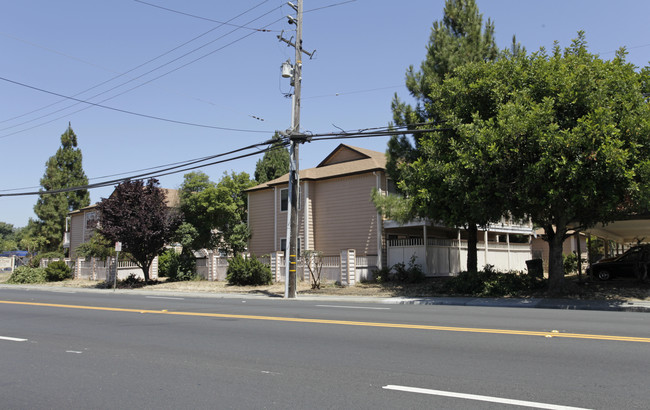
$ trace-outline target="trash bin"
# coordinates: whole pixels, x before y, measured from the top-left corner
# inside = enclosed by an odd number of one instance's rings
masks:
[[[528,272],[528,274],[533,276],[535,277],[542,278],[543,276],[543,263],[542,259],[532,259],[526,261],[527,268]]]

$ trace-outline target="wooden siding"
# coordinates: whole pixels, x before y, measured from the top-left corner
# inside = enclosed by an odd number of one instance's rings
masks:
[[[83,227],[84,223],[84,213],[82,212],[70,216],[70,253],[71,257],[75,258],[76,256],[75,252],[77,247],[83,242],[83,235],[84,231]]]
[[[355,249],[359,255],[377,255],[377,212],[370,198],[372,188],[376,186],[376,176],[372,172],[353,176],[324,180],[312,185],[309,192],[313,194],[313,208],[314,228],[313,233],[315,249],[321,251],[326,255],[337,255],[343,249]]]
[[[251,227],[252,233],[249,243],[249,251],[253,254],[260,256],[274,251],[274,213],[275,209],[274,204],[274,189],[255,191],[249,193],[248,209],[249,226]],[[279,202],[277,208],[279,211]]]
[[[362,159],[365,157],[357,152],[347,149],[345,150],[339,150],[331,157],[327,161],[328,165],[339,163],[352,161]]]

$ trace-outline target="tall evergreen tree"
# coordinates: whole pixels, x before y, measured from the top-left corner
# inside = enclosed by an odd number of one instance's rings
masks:
[[[427,48],[427,54],[418,72],[411,65],[406,74],[406,86],[417,103],[415,108],[394,97],[392,105],[395,124],[407,126],[411,130],[423,127],[428,128],[443,126],[451,130],[439,133],[414,134],[414,138],[404,135],[394,137],[389,141],[387,155],[387,171],[402,193],[411,196],[410,188],[414,183],[413,178],[418,178],[418,167],[426,167],[435,171],[428,174],[426,187],[419,187],[428,192],[422,196],[427,201],[400,203],[400,211],[406,209],[408,217],[419,216],[441,221],[451,226],[464,226],[468,233],[468,251],[467,268],[471,271],[477,271],[477,225],[484,225],[500,215],[500,210],[492,205],[475,209],[481,212],[470,213],[468,203],[483,199],[470,188],[476,185],[486,186],[485,174],[466,157],[472,152],[472,141],[461,137],[453,129],[453,124],[446,124],[443,114],[436,111],[432,91],[448,77],[453,75],[455,69],[466,63],[495,60],[499,54],[494,38],[494,27],[490,19],[483,26],[483,19],[474,0],[446,0],[443,20],[434,22]],[[395,205],[394,198],[385,198],[375,195],[375,202],[381,210]]]
[[[257,161],[254,176],[255,180],[260,184],[277,178],[289,172],[290,164],[290,155],[279,135],[276,133],[273,137],[273,143],[270,150],[264,153],[263,159]]]
[[[69,124],[68,128],[61,136],[61,145],[54,156],[48,159],[45,172],[40,182],[43,189],[33,210],[38,217],[38,227],[39,235],[45,238],[48,243],[43,247],[50,252],[61,249],[66,216],[69,212],[89,205],[90,201],[88,190],[83,190],[53,194],[49,194],[45,192],[70,187],[88,185],[88,180],[82,168],[82,154],[77,142],[77,137]]]

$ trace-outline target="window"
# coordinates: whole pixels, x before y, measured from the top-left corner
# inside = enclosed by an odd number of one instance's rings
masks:
[[[288,195],[288,188],[285,188],[280,190],[281,211],[284,212],[288,211],[289,200]],[[301,208],[301,199],[303,198],[298,198],[298,210],[302,209]],[[302,189],[300,193],[302,196]]]
[[[300,257],[301,251],[301,238],[298,238],[297,249],[297,257]],[[282,238],[281,241],[281,251],[284,252],[286,251],[286,238]]]
[[[281,204],[281,211],[286,212],[288,209],[288,189],[286,188],[280,190]]]

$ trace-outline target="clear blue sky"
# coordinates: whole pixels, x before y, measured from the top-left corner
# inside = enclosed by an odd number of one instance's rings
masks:
[[[268,139],[274,130],[286,130],[290,124],[291,102],[282,95],[290,90],[288,81],[280,77],[280,64],[295,54],[275,37],[284,29],[290,38],[292,28],[283,17],[294,11],[280,0],[203,1],[195,0],[146,0],[153,4],[217,21],[227,21],[249,10],[231,23],[273,31],[260,32],[170,12],[132,0],[23,0],[4,3],[0,17],[1,77],[64,95],[75,95],[145,63],[214,28],[209,34],[123,76],[76,97],[97,103],[143,83],[151,82],[102,103],[119,109],[186,122],[267,132],[257,133],[216,130],[162,122],[96,107],[75,112],[87,106],[68,101],[37,111],[61,98],[0,80],[0,149],[2,161],[0,190],[38,186],[47,160],[60,146],[60,136],[71,122],[83,153],[83,168],[90,179],[219,153]],[[391,119],[390,102],[395,93],[408,100],[403,78],[407,67],[422,62],[432,23],[442,17],[444,0],[358,0],[326,8],[345,0],[305,0],[304,33],[304,49],[317,50],[314,59],[304,59],[301,130],[317,133],[385,126]],[[552,47],[554,39],[566,47],[580,29],[586,32],[590,50],[609,60],[620,46],[628,47],[628,60],[641,68],[650,61],[650,3],[646,0],[497,0],[477,0],[481,13],[495,22],[498,47],[508,47],[514,33],[528,51]],[[0,198],[0,221],[25,227],[38,197]],[[300,168],[314,167],[339,141],[305,144],[300,151]],[[230,170],[252,174],[258,156],[202,169],[215,181]],[[386,138],[350,140],[351,144],[385,152]],[[182,174],[161,178],[163,187],[177,188],[182,181]],[[111,188],[91,190],[92,203],[110,194]],[[159,76],[210,52],[208,56],[155,80]],[[107,91],[137,77],[141,77],[111,91]],[[211,42],[196,52],[182,55]],[[164,68],[148,73],[164,63]]]

